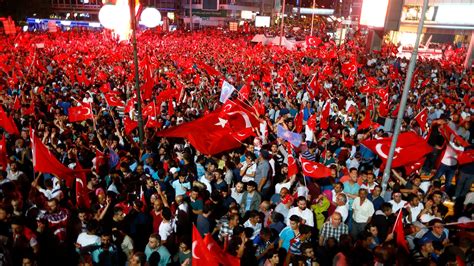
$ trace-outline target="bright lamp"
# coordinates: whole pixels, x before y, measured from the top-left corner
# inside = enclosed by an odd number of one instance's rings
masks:
[[[149,28],[153,28],[158,26],[160,24],[161,20],[161,15],[159,11],[155,8],[145,8],[142,12],[140,19],[140,24],[144,25]]]
[[[113,29],[115,26],[117,14],[116,16],[116,6],[114,5],[104,5],[100,10],[98,15],[100,23],[101,23],[104,28],[109,29]]]

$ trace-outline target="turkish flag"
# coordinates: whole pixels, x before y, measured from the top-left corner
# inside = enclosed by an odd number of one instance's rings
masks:
[[[325,130],[327,129],[329,125],[328,120],[329,122],[330,109],[330,105],[331,105],[330,101],[326,101],[326,102],[323,108],[321,115],[320,123],[320,127]]]
[[[331,174],[331,169],[327,167],[323,164],[311,161],[306,159],[302,157],[300,157],[300,161],[302,165],[303,174],[310,177],[315,178],[325,178],[330,176]]]
[[[199,232],[194,224],[193,223],[192,242],[192,265],[195,266],[216,266],[219,264],[218,263],[213,256],[209,251],[204,242]]]
[[[196,120],[168,129],[158,132],[158,136],[165,137],[187,138],[192,145],[203,154],[212,155],[228,150],[236,148],[241,146],[241,142],[234,138],[234,134],[240,132],[244,129],[258,127],[259,121],[250,111],[243,107],[237,102],[227,101],[225,105],[218,109]]]
[[[300,133],[302,131],[303,127],[303,111],[301,111],[297,113],[295,117],[294,124],[295,122],[295,129],[297,133]]]
[[[360,124],[357,129],[360,130],[366,129],[371,127],[374,128],[379,126],[380,125],[376,123],[371,120],[370,116],[370,112],[368,111],[366,114],[364,119]]]
[[[223,265],[229,265],[229,263],[227,260],[227,256],[218,244],[209,233],[207,234],[206,234],[203,240],[204,244],[217,262]]]
[[[314,36],[307,36],[306,39],[306,45],[310,47],[315,47],[319,46],[322,42],[323,41],[319,38]]]
[[[311,94],[314,96],[319,95],[320,91],[320,87],[318,83],[318,79],[317,74],[314,74],[309,84],[308,83],[308,87],[311,91]]]
[[[357,64],[355,58],[352,59],[343,63],[342,64],[341,72],[345,75],[347,76],[351,76],[351,75],[356,73],[357,71]]]
[[[298,168],[295,158],[294,160],[293,152],[291,148],[291,144],[289,143],[287,144],[288,162],[288,179],[290,179],[290,178],[298,173]],[[278,191],[277,193],[279,193]]]
[[[105,94],[105,99],[107,103],[110,107],[124,107],[125,105],[125,104],[120,98],[113,94]]]
[[[396,235],[396,242],[398,246],[403,248],[406,252],[409,252],[409,250],[405,236],[403,225],[403,211],[400,210],[397,216],[393,231]]]
[[[71,187],[74,181],[75,171],[65,166],[58,161],[47,147],[42,143],[40,139],[35,136],[34,130],[30,130],[30,135],[33,159],[33,165],[35,172],[49,173],[55,175],[60,178],[66,180],[67,187]]]
[[[239,97],[243,100],[248,100],[248,99],[250,95],[250,86],[246,85],[244,85],[239,91]]]
[[[18,135],[20,134],[18,129],[12,117],[9,117],[3,109],[4,108],[0,106],[0,127],[1,127],[7,132],[10,134],[14,135]]]
[[[80,171],[76,176],[76,185],[75,189],[76,195],[76,204],[78,208],[90,208],[90,202],[87,185],[87,180],[86,175],[82,168],[82,167],[78,161],[76,164],[76,170]]]
[[[424,132],[426,128],[427,119],[428,115],[428,111],[427,108],[424,108],[420,113],[415,116],[415,119],[420,126],[423,130]]]
[[[103,94],[104,92],[104,94],[109,92],[111,89],[111,87],[109,83],[104,83],[99,89]]]
[[[238,132],[233,132],[232,135],[235,139],[241,142],[248,138],[248,137],[255,136],[257,136],[256,135],[252,128],[244,128],[244,129]]]
[[[421,158],[432,151],[432,147],[420,136],[413,132],[406,132],[399,135],[393,159],[392,166],[394,168],[406,165],[417,161]],[[362,141],[361,143],[375,153],[381,158],[384,163],[386,163],[388,157],[390,146],[392,141],[392,137],[385,138],[370,140]]]
[[[198,63],[198,67],[201,69],[206,71],[210,76],[214,76],[217,77],[222,76],[222,74],[214,68],[202,62],[200,63]]]
[[[93,115],[91,105],[89,104],[82,103],[82,105],[80,106],[74,107],[70,107],[69,110],[69,122],[74,122],[83,121],[89,119],[93,119]]]
[[[157,120],[155,116],[149,116],[147,120],[147,123],[145,124],[145,128],[161,128],[162,124],[159,122]]]
[[[129,116],[125,115],[123,120],[125,129],[125,133],[126,135],[130,135],[130,134],[134,129],[138,127],[138,122],[134,120],[132,120]]]
[[[460,145],[464,147],[468,147],[470,144],[462,137],[455,132],[448,124],[443,124],[439,129],[447,141],[456,140]]]
[[[462,165],[467,164],[474,162],[474,150],[469,150],[465,151],[458,153],[457,162],[458,160],[458,165]]]
[[[316,131],[317,120],[317,116],[315,112],[314,114],[311,115],[307,122],[308,127],[314,132]]]
[[[406,175],[410,175],[414,172],[420,170],[424,164],[424,163],[426,159],[427,158],[423,157],[418,160],[418,161],[408,164],[404,166]]]

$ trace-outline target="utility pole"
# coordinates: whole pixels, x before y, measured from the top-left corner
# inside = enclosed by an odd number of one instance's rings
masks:
[[[190,30],[192,33],[193,29],[193,25],[194,27],[193,22],[192,7],[192,0],[189,0],[189,6],[190,22]]]
[[[387,161],[383,175],[382,188],[382,195],[384,195],[386,191],[390,175],[392,163],[401,126],[406,107],[406,104],[415,67],[418,54],[418,50],[422,32],[424,23],[425,16],[428,5],[428,0],[424,0],[419,23],[418,26],[415,44],[413,49],[408,68],[407,75],[405,80],[403,92],[399,110],[394,130],[394,132],[389,152]]]
[[[139,83],[138,55],[138,49],[137,45],[136,32],[137,20],[135,10],[135,0],[129,0],[130,14],[132,34],[133,55],[135,78],[135,88],[137,97],[138,107],[138,120],[139,142],[140,148],[143,149],[144,134],[143,129],[143,121],[141,101],[141,93]]]
[[[315,7],[315,0],[313,0],[312,9],[312,14],[311,25],[310,36],[313,36],[314,19]]]
[[[282,40],[284,33],[284,18],[285,12],[286,0],[283,0],[282,13],[281,17],[281,21],[280,25],[281,23],[280,35],[279,46],[283,45],[282,44]]]

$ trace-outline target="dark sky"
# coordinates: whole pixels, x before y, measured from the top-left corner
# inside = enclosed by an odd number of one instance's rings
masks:
[[[34,12],[44,16],[48,15],[48,8],[50,4],[50,0],[0,0],[0,16],[12,16],[16,20],[24,20],[26,16],[31,16]]]

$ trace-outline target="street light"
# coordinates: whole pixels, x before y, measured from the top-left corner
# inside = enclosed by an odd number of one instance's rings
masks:
[[[143,149],[143,141],[144,137],[143,126],[143,121],[141,101],[141,93],[139,83],[138,55],[138,52],[136,36],[136,31],[137,21],[135,7],[135,0],[129,0],[130,16],[130,24],[132,32],[133,55],[135,78],[135,86],[137,98],[138,106],[138,120],[139,142],[140,148]]]

